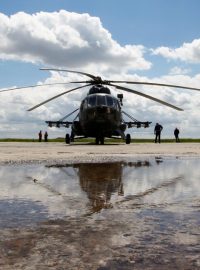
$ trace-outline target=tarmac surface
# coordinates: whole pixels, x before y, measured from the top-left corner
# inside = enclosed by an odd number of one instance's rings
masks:
[[[0,163],[11,162],[11,163],[16,162],[18,163],[23,162],[38,162],[45,161],[49,162],[54,161],[63,161],[67,160],[76,161],[98,160],[100,161],[108,159],[108,160],[123,157],[130,157],[140,155],[146,156],[150,155],[173,156],[200,156],[200,143],[166,143],[162,144],[148,143],[133,143],[128,145],[124,144],[107,144],[103,145],[83,144],[75,144],[67,145],[64,143],[55,143],[35,142],[31,143],[29,142],[25,143],[17,142],[0,142]]]

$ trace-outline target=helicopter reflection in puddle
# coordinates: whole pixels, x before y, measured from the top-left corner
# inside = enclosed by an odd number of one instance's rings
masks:
[[[124,174],[124,169],[127,169],[127,167],[132,167],[136,168],[143,167],[147,167],[151,166],[150,161],[136,161],[134,162],[120,162],[98,163],[80,163],[71,165],[55,165],[50,167],[58,167],[64,170],[65,168],[69,167],[73,167],[73,168],[79,179],[80,186],[82,190],[86,193],[89,200],[88,206],[91,212],[92,213],[99,212],[103,209],[110,208],[112,207],[111,198],[112,195],[124,196],[123,182]]]
[[[199,173],[196,169],[199,165],[199,159],[176,159],[156,157],[155,158],[135,159],[130,161],[114,161],[106,163],[95,163],[91,162],[71,164],[62,164],[19,166],[1,166],[0,170],[1,174],[0,183],[1,181],[0,200],[1,216],[5,225],[9,217],[8,213],[8,209],[4,207],[6,202],[11,206],[14,212],[13,216],[23,223],[21,213],[27,209],[27,202],[30,206],[35,204],[39,207],[29,221],[34,222],[34,217],[38,220],[45,217],[44,212],[51,218],[78,217],[88,215],[95,213],[105,213],[104,209],[109,209],[109,214],[112,207],[129,207],[132,209],[138,208],[145,209],[146,207],[158,205],[166,207],[174,205],[176,211],[179,203],[181,207],[189,201],[191,205],[195,205],[199,200],[200,193],[199,184]]]

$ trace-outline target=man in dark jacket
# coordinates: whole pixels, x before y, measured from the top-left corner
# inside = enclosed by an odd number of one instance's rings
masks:
[[[162,125],[161,125],[158,123],[157,122],[154,129],[155,139],[155,143],[159,142],[160,143],[161,132],[163,128]]]
[[[174,133],[174,137],[175,135],[176,142],[180,142],[179,137],[179,129],[177,128],[175,128]]]
[[[38,134],[38,139],[40,143],[42,140],[42,131],[40,129],[40,132]]]
[[[45,142],[48,142],[48,135],[47,130],[44,135],[44,138]]]

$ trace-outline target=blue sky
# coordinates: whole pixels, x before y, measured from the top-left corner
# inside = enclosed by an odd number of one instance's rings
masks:
[[[132,42],[141,44],[145,44],[148,46],[159,46],[167,43],[170,46],[176,46],[185,41],[190,41],[195,38],[199,27],[199,12],[200,4],[198,0],[167,0],[169,1],[161,0],[117,0],[83,0],[75,0],[71,1],[65,0],[36,0],[32,1],[20,0],[2,0],[0,4],[0,11],[5,14],[10,15],[22,11],[29,13],[33,13],[43,11],[53,12],[61,9],[65,9],[72,12],[84,13],[88,13],[92,16],[96,16],[100,17],[103,24],[112,34],[114,39],[116,39],[123,44]]]
[[[32,1],[20,0],[3,0],[0,4],[0,12],[9,16],[22,11],[31,14],[42,11],[52,12],[64,9],[72,12],[83,13],[88,13],[92,16],[96,16],[100,18],[103,25],[112,35],[113,39],[117,40],[121,45],[130,44],[143,44],[148,48],[161,46],[178,47],[185,42],[189,42],[198,37],[199,31],[199,18],[200,2],[197,0],[187,1],[189,0],[170,0],[166,1],[162,0],[117,0],[83,0],[75,0],[71,1],[65,0],[36,0]],[[9,86],[12,78],[14,83],[20,84],[27,83],[34,83],[36,79],[41,79],[45,77],[44,73],[39,72],[33,65],[21,63],[9,62],[0,63],[1,81],[1,86]],[[170,63],[166,63],[156,56],[153,60],[158,66],[147,72],[149,76],[157,75],[162,72],[164,73],[171,67]],[[195,64],[192,68],[193,74],[197,72],[200,66]],[[186,63],[180,63],[184,68],[188,68]],[[20,79],[22,72],[24,75],[24,79]],[[151,56],[146,57],[151,59]],[[7,82],[9,78],[10,83]]]
[[[120,77],[132,74],[138,77],[155,80],[168,80],[168,82],[192,84],[192,86],[199,87],[197,78],[200,70],[200,49],[198,45],[200,24],[199,19],[200,1],[196,0],[186,1],[188,0],[122,0],[75,0],[71,1],[63,0],[36,0],[32,1],[22,0],[4,0],[0,2],[0,13],[5,15],[10,21],[9,29],[16,30],[16,26],[9,19],[15,15],[20,25],[20,15],[15,14],[22,11],[36,21],[41,19],[35,13],[47,12],[46,14],[58,13],[61,19],[60,9],[69,12],[68,16],[75,14],[80,14],[79,22],[83,22],[85,29],[90,26],[84,24],[90,22],[90,17],[95,26],[99,22],[93,18],[98,18],[101,24],[99,26],[99,42],[104,43],[103,47],[108,47],[114,43],[113,49],[104,52],[104,56],[108,54],[108,59],[101,60],[102,67],[97,68],[97,72],[101,71],[104,76],[108,74],[116,77],[116,70],[111,72],[116,63],[113,59],[112,50],[119,45],[121,52],[126,54],[120,56],[124,63],[124,69],[120,71]],[[12,55],[5,49],[0,57],[0,88],[35,84],[39,81],[43,81],[49,79],[49,73],[39,71],[39,67],[53,65],[60,66],[46,55],[41,60],[43,47],[41,45],[41,52],[36,57],[34,49],[28,52],[31,43],[21,40],[21,44]],[[83,63],[79,66],[77,59],[72,60],[66,67],[73,68],[84,71],[84,67],[88,70],[90,66],[91,59],[83,59]],[[137,53],[138,65],[131,70],[130,64],[127,59],[127,51],[135,48],[137,47]],[[181,122],[185,121],[189,124],[189,119],[183,118],[177,115],[177,125],[182,126]],[[24,28],[32,20],[24,18]],[[89,16],[86,23],[82,13],[87,13]],[[182,103],[188,92],[184,93],[179,101]],[[171,123],[172,119],[168,116],[165,120],[167,124]],[[157,118],[151,110],[150,116],[157,121]],[[193,118],[198,118],[198,113],[196,109]],[[2,38],[6,32],[2,25]],[[164,93],[163,98],[173,99]],[[18,27],[16,36],[20,34],[20,27]],[[196,136],[197,130],[192,132],[192,136]],[[13,46],[15,40],[9,41]],[[70,51],[69,59],[74,51]],[[192,103],[191,108],[198,105]],[[40,43],[36,47],[40,50]],[[92,27],[88,31],[94,31]],[[130,58],[135,59],[133,54]],[[53,19],[57,23],[54,15]],[[23,54],[23,49],[27,52]],[[111,65],[108,64],[110,58]],[[109,32],[110,37],[106,36]],[[90,40],[89,35],[86,39]],[[81,24],[79,27],[81,32]],[[21,30],[23,33],[23,25]],[[77,27],[75,31],[79,31]]]

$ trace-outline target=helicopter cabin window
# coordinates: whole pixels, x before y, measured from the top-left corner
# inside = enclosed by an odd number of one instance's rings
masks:
[[[106,99],[105,95],[100,96],[102,95],[98,95],[97,98],[97,106],[101,105],[100,106],[106,105]]]
[[[88,107],[92,107],[96,106],[96,95],[92,95],[94,96],[90,96],[88,100]]]

